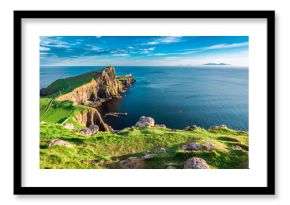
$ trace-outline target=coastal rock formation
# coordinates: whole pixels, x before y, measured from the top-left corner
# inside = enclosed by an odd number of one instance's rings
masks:
[[[141,116],[137,123],[136,122],[135,126],[139,127],[154,126],[155,124],[155,120],[153,118],[149,117]]]
[[[228,126],[224,125],[219,125],[217,126],[213,126],[208,129],[229,129]]]
[[[94,108],[89,108],[83,111],[79,114],[75,116],[76,120],[81,124],[84,126],[88,127],[88,128],[92,125],[96,125],[98,126],[100,131],[107,131],[112,132],[113,130],[111,127],[104,122],[102,117],[98,110]]]
[[[76,129],[73,124],[67,123],[66,122],[63,126],[68,129],[73,131],[77,130]]]
[[[194,151],[207,150],[207,151],[215,149],[215,148],[213,144],[209,142],[205,142],[201,144],[199,143],[195,143],[192,142],[188,143],[182,146],[182,149],[188,151]]]
[[[60,146],[64,146],[70,148],[71,148],[74,146],[68,142],[63,140],[56,139],[51,141],[50,142],[48,145],[48,147],[59,145]]]
[[[197,151],[202,149],[201,145],[199,143],[195,143],[189,142],[191,143],[188,143],[184,145],[183,146],[182,148],[187,151]]]
[[[212,143],[208,142],[206,142],[201,145],[203,150],[211,150],[215,149],[215,147]]]
[[[77,104],[86,105],[91,107],[95,107],[100,105],[101,103],[111,99],[115,97],[120,97],[121,94],[125,92],[125,90],[129,88],[135,81],[131,75],[125,76],[121,78],[117,78],[115,74],[115,69],[110,66],[98,72],[96,72],[94,78],[88,83],[78,87],[67,93],[56,98],[56,100],[60,101],[71,100]],[[90,73],[86,74],[89,75]]]
[[[86,136],[91,135],[92,135],[98,132],[99,131],[99,127],[98,126],[93,124],[94,125],[90,125],[89,128],[85,129],[80,132],[80,134],[84,135],[88,135]]]
[[[209,169],[209,167],[205,160],[201,158],[197,157],[193,157],[189,159],[185,162],[184,167],[184,169]]]
[[[57,80],[51,84],[46,88],[41,89],[40,92],[41,96],[47,96],[52,99],[51,102],[56,101],[60,102],[65,101],[73,101],[73,105],[84,105],[82,111],[78,114],[74,116],[77,121],[88,128],[94,125],[98,126],[100,131],[107,131],[112,132],[113,130],[110,126],[105,123],[102,117],[97,108],[105,102],[110,100],[114,98],[118,98],[122,97],[122,95],[135,81],[131,75],[121,76],[116,76],[114,67],[109,66],[101,70],[89,72],[84,74],[72,77]],[[114,116],[118,117],[127,115],[127,113],[107,113],[107,116]],[[88,129],[89,130],[83,130],[83,134],[92,133],[92,130]],[[69,125],[64,125],[67,129],[74,130],[73,126]],[[93,132],[95,132],[95,127]]]
[[[183,129],[186,131],[201,130],[201,127],[200,127],[196,125],[191,125],[186,127]]]

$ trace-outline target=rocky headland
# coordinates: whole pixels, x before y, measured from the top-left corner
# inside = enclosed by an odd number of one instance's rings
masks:
[[[98,109],[104,102],[111,100],[114,98],[121,98],[126,91],[136,80],[130,75],[122,76],[116,76],[114,67],[110,66],[99,71],[95,71],[83,74],[78,76],[62,79],[57,80],[51,84],[46,88],[41,89],[40,92],[41,96],[46,97],[52,96],[53,100],[57,102],[71,101],[75,105],[80,105],[88,107],[79,113],[80,114],[75,115],[75,119],[82,125],[88,127],[92,125],[96,125],[99,126],[100,131],[114,131],[111,127],[105,123]],[[109,113],[107,114],[113,116],[118,116],[123,114],[115,113]]]

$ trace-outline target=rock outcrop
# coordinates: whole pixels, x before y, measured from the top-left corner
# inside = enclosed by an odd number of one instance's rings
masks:
[[[56,98],[57,101],[61,101],[70,100],[75,102],[76,104],[85,105],[92,107],[97,107],[104,102],[109,100],[115,97],[120,97],[120,95],[126,91],[135,81],[132,76],[128,75],[121,78],[117,78],[115,74],[115,69],[112,67],[107,67],[101,71],[96,73],[93,79],[88,83],[78,87],[67,93]]]
[[[166,125],[164,124],[155,124],[155,127],[164,128],[166,128]]]
[[[112,132],[113,130],[110,126],[105,123],[101,115],[97,109],[103,103],[114,98],[120,98],[121,96],[135,81],[131,75],[117,77],[115,73],[115,69],[110,66],[99,71],[95,71],[87,73],[77,76],[64,79],[60,79],[56,81],[46,88],[41,89],[39,93],[43,96],[59,93],[60,95],[53,100],[58,101],[64,101],[68,100],[73,102],[78,105],[84,105],[89,108],[85,109],[79,114],[75,116],[76,120],[81,124],[89,128],[83,131],[83,135],[90,135],[96,131],[96,127],[92,130],[89,126],[97,126],[99,131],[107,131]],[[71,129],[70,125],[65,128]],[[119,117],[119,115],[124,115],[121,113],[117,113]],[[62,94],[65,90],[67,93]],[[73,89],[71,88],[76,87]],[[66,91],[70,90],[69,92]]]
[[[69,148],[71,148],[74,146],[68,142],[63,140],[56,139],[51,141],[50,141],[48,145],[48,147],[57,146],[55,145],[67,147]]]
[[[188,143],[182,146],[183,149],[187,151],[198,151],[202,149],[201,145],[199,143],[195,143],[189,142],[191,143]]]
[[[99,126],[94,124],[92,125],[90,125],[89,128],[87,128],[81,131],[80,134],[85,135],[87,136],[92,135],[98,132],[99,130]]]
[[[87,109],[86,109],[79,114],[75,116],[76,120],[81,124],[84,126],[88,127],[88,128],[92,125],[96,125],[98,126],[100,131],[107,131],[112,132],[113,130],[111,127],[104,122],[102,117],[98,110],[94,108],[89,108]]]
[[[193,157],[189,159],[185,162],[184,167],[184,169],[209,169],[209,167],[205,160],[201,158],[197,157]]]
[[[66,122],[63,126],[68,129],[73,131],[77,130],[76,129],[73,124],[67,123]]]
[[[190,142],[182,146],[182,149],[188,151],[196,151],[205,150],[209,151],[210,150],[214,150],[215,148],[213,144],[209,142],[205,142],[201,144],[200,143],[196,143]]]
[[[136,122],[135,126],[140,127],[154,126],[155,124],[155,120],[153,118],[149,117],[141,116],[139,120],[137,121],[139,122]]]
[[[202,128],[196,125],[191,125],[186,127],[182,130],[188,131],[199,130],[203,129]]]
[[[206,142],[201,145],[203,150],[211,150],[215,149],[215,147],[212,143],[208,142]]]
[[[226,125],[216,125],[218,126],[213,126],[208,129],[228,129],[230,128]]]

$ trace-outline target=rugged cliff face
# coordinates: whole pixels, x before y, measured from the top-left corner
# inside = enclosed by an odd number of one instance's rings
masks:
[[[98,111],[98,110],[94,108],[90,108],[83,111],[79,114],[75,116],[76,120],[81,124],[84,126],[88,127],[91,125],[98,125],[101,132],[102,131],[108,131],[110,132],[114,130],[108,125],[104,122],[102,117]]]
[[[109,100],[115,97],[120,97],[120,95],[134,83],[134,79],[130,76],[126,76],[121,78],[116,78],[115,71],[113,67],[107,67],[100,72],[96,74],[95,78],[88,83],[76,88],[69,92],[56,98],[57,101],[72,100],[77,104],[86,105],[91,107],[95,107],[99,106],[103,102]]]
[[[90,72],[77,76],[64,79],[60,79],[54,82],[46,88],[41,90],[41,95],[54,97],[52,96],[60,95],[53,100],[61,102],[67,100],[73,101],[77,105],[86,105],[79,115],[74,116],[77,121],[84,126],[88,127],[91,125],[98,125],[100,131],[107,131],[112,132],[113,130],[109,125],[105,123],[101,115],[98,110],[98,107],[104,102],[116,97],[120,97],[135,81],[131,75],[125,76],[115,76],[115,69],[112,67],[107,67],[102,70]]]

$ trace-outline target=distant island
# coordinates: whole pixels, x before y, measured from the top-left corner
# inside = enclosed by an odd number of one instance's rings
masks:
[[[106,117],[115,117],[125,121],[129,113],[110,112],[103,115],[99,110],[102,104],[116,98],[122,98],[134,83],[138,83],[131,74],[120,76],[116,75],[114,67],[109,66],[102,69],[63,79],[58,79],[45,88],[40,89],[40,169],[47,169],[229,169],[240,169],[248,168],[248,132],[244,131],[234,130],[225,125],[216,125],[207,129],[194,125],[189,125],[183,129],[172,129],[163,124],[157,124],[152,117],[141,116],[132,126],[119,130],[114,130],[106,121]],[[209,63],[205,65],[229,65],[220,63],[216,64]]]
[[[221,63],[207,63],[202,65],[213,65],[217,66],[224,65],[229,65],[231,64]]]

